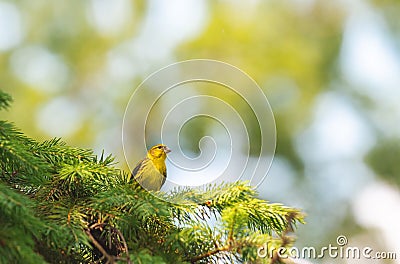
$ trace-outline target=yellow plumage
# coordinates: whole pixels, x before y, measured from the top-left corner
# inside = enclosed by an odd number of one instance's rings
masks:
[[[166,146],[162,144],[153,146],[147,153],[147,157],[142,160],[138,163],[132,172],[132,178],[138,182],[142,187],[148,190],[155,191],[159,191],[165,182],[167,175],[165,160],[167,155],[171,150]]]

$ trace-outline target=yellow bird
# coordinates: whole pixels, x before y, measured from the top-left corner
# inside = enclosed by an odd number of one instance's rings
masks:
[[[165,162],[167,155],[171,150],[167,146],[162,144],[154,145],[150,150],[148,150],[146,158],[140,161],[133,170],[131,178],[135,180],[144,188],[148,190],[155,191],[159,191],[165,182],[166,181],[167,173]]]

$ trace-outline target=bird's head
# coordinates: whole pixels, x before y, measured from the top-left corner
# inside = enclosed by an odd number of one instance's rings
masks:
[[[165,160],[166,158],[167,153],[171,152],[171,151],[167,146],[162,144],[159,144],[154,146],[148,151],[147,156],[148,158],[152,160],[157,159]]]

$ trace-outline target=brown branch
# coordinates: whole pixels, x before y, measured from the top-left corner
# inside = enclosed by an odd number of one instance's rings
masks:
[[[228,251],[232,249],[232,246],[230,245],[224,245],[226,246],[219,247],[200,255],[194,257],[189,260],[191,261],[189,262],[194,263],[203,259],[219,253],[224,251]]]
[[[295,213],[291,212],[286,217],[286,224],[285,229],[282,233],[280,237],[282,241],[281,247],[285,247],[289,245],[291,241],[291,238],[289,237],[289,233],[293,232],[293,224],[295,217]],[[280,263],[282,262],[282,260],[278,255],[276,251],[271,260],[271,264]]]
[[[105,257],[110,258],[107,256],[111,256],[113,259],[113,261],[117,260],[121,260],[125,261],[129,264],[133,263],[131,262],[128,247],[125,239],[121,231],[120,232],[117,228],[113,227],[106,223],[95,223],[89,226],[91,230],[99,228],[102,229],[107,226],[109,226],[109,234],[110,232],[109,241],[109,245],[111,248],[112,241],[112,237],[113,233],[117,235],[122,242],[123,246],[122,250],[126,252],[126,258],[122,258],[118,256],[109,255],[104,254],[102,250],[96,245],[96,246],[103,255],[103,259]],[[104,250],[104,249],[96,239],[92,236],[97,242],[102,249]]]
[[[106,264],[109,263],[115,263],[115,261],[114,256],[108,254],[106,250],[104,250],[104,249],[100,244],[92,235],[90,232],[90,230],[85,230],[86,235],[87,234],[91,241],[101,253],[102,253],[103,257],[107,258],[107,260]]]
[[[95,223],[89,226],[90,229],[94,229],[98,227],[103,227],[108,224],[105,223]]]
[[[52,197],[57,190],[56,186],[55,188],[54,186],[49,192],[45,199],[47,201]]]
[[[228,233],[228,237],[226,241],[227,244],[224,246],[216,246],[218,245],[216,240],[214,238],[213,240],[213,244],[214,242],[215,249],[209,251],[200,255],[194,257],[190,259],[190,263],[194,263],[205,258],[212,256],[224,251],[229,251],[233,249],[233,248],[241,245],[242,244],[237,241],[235,241],[234,236],[234,224],[236,223],[232,223]]]
[[[113,228],[113,231],[117,233],[118,237],[119,236],[123,243],[123,245],[125,249],[126,255],[127,255],[126,259],[128,263],[129,264],[133,263],[131,262],[129,253],[127,244],[125,239],[123,235],[117,228]]]

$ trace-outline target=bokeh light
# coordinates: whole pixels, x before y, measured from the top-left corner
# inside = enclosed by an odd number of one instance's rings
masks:
[[[396,223],[399,200],[400,169],[398,158],[400,151],[400,64],[399,25],[400,3],[396,0],[336,1],[308,0],[238,1],[208,1],[184,0],[162,1],[105,0],[53,2],[45,1],[12,1],[0,0],[0,87],[13,96],[14,100],[11,110],[0,112],[0,117],[14,122],[24,133],[39,140],[60,137],[70,145],[92,148],[98,153],[113,153],[122,169],[129,170],[124,158],[121,136],[124,111],[132,93],[150,74],[172,63],[192,59],[212,59],[229,63],[249,74],[259,84],[270,103],[275,117],[277,129],[277,145],[275,158],[267,177],[258,188],[261,198],[303,208],[308,215],[306,225],[299,227],[297,245],[321,247],[335,242],[338,235],[343,233],[349,240],[349,245],[368,246],[381,250],[400,252],[398,239],[400,232]],[[223,130],[215,123],[200,119],[183,127],[180,140],[184,153],[195,158],[200,154],[199,139],[211,135],[216,138],[223,136]],[[146,150],[132,141],[129,162],[134,163],[142,157]],[[238,101],[222,89],[213,89],[214,95],[238,105]],[[258,143],[257,124],[249,120],[249,141]],[[175,99],[184,98],[197,91],[198,87],[188,87],[178,95],[165,95]],[[316,263],[356,263],[345,259],[310,260]],[[152,115],[157,122],[170,109],[160,106]],[[187,113],[211,106],[206,103],[194,102]],[[129,132],[132,137],[138,136],[141,128],[132,123]],[[372,263],[400,263],[400,256],[391,262],[376,260]],[[149,141],[157,141],[156,132],[150,131]],[[134,109],[139,116],[147,111],[139,106]],[[256,162],[256,152],[251,152],[249,163]]]

